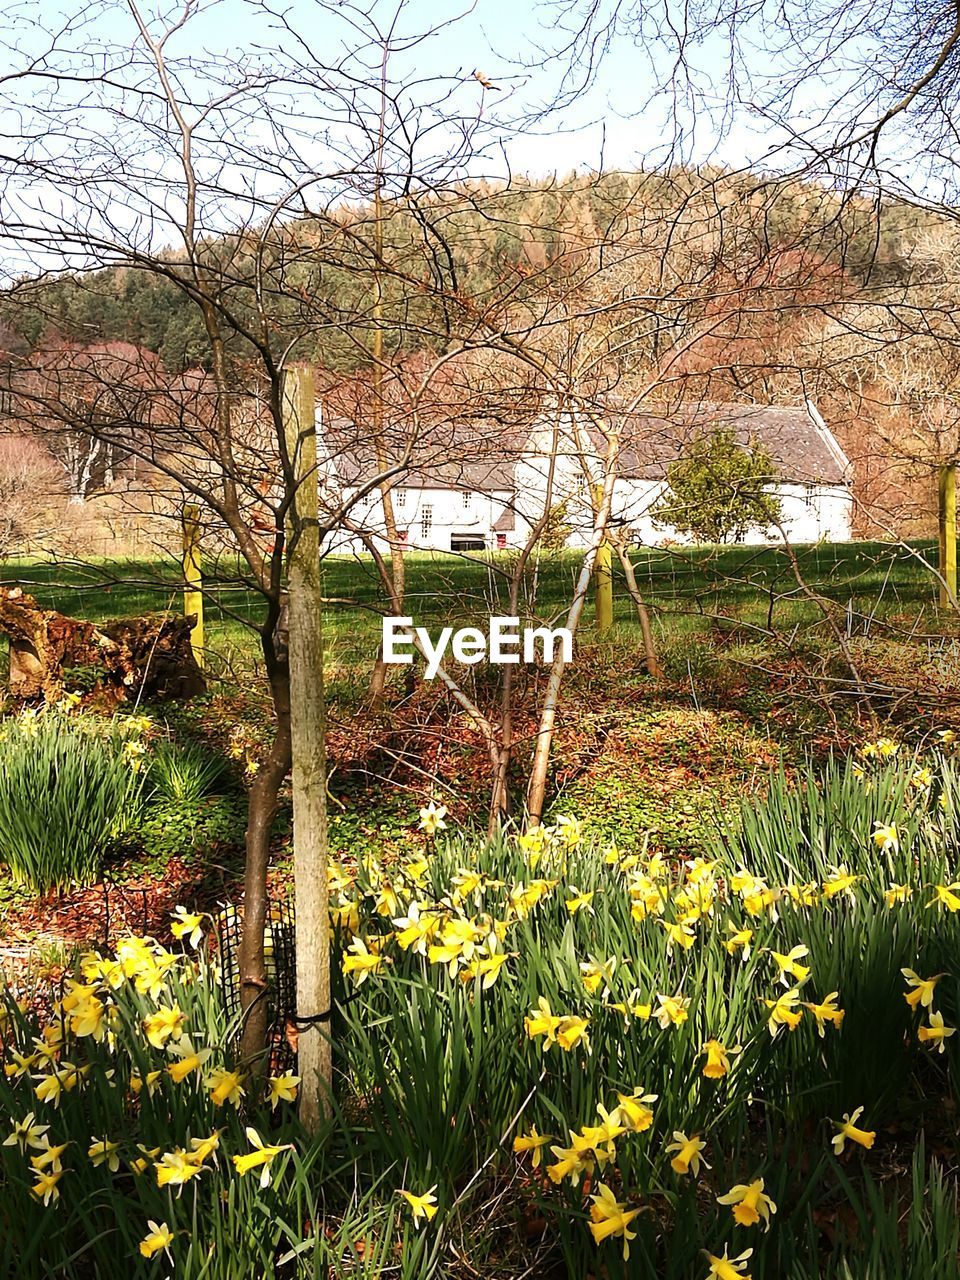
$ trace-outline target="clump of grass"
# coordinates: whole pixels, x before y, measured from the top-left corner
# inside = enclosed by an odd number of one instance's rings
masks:
[[[221,794],[231,783],[230,767],[225,759],[200,743],[190,742],[183,744],[167,741],[158,744],[152,754],[149,771],[149,779],[156,793],[161,799],[180,804],[195,803],[207,795]]]
[[[141,806],[145,775],[142,760],[146,748],[117,723],[51,713],[27,712],[5,722],[0,739],[0,861],[7,865],[15,881],[41,893],[73,883],[88,884],[99,879],[104,855],[111,841],[135,821]]]

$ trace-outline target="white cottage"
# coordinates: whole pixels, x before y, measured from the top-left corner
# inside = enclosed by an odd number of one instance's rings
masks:
[[[606,423],[616,430],[619,444],[612,510],[612,525],[630,530],[629,543],[652,546],[689,541],[677,531],[654,522],[652,512],[666,488],[667,469],[695,439],[720,428],[732,429],[740,445],[763,444],[772,456],[779,478],[768,490],[782,501],[783,531],[792,542],[845,541],[851,538],[852,503],[850,462],[813,404],[809,401],[801,406],[764,406],[702,403],[682,406],[670,416],[642,413],[618,414]],[[607,447],[605,436],[585,419],[565,413],[553,421],[545,420],[531,432],[516,468],[516,508],[524,526],[538,518],[544,507],[553,456],[551,506],[562,507],[564,521],[571,529],[568,546],[586,547],[593,526],[588,484],[601,478]],[[756,528],[746,535],[747,542],[777,542],[780,532]]]
[[[384,452],[379,460],[369,444],[357,444],[357,432],[341,420],[319,430],[327,454],[323,482],[324,506],[329,510],[346,509],[341,526],[326,540],[326,551],[363,555],[371,538],[380,551],[388,552],[381,491],[375,480],[383,471],[383,457],[396,473],[389,479],[399,542],[413,551],[476,552],[512,547],[518,535],[514,514],[516,441],[501,430],[478,431],[475,424],[447,423],[422,434],[413,449],[397,429],[385,433]]]
[[[562,509],[570,547],[585,547],[593,526],[588,484],[601,478],[607,439],[591,423],[567,413],[551,421],[546,417],[523,437],[494,424],[451,422],[433,426],[412,447],[399,427],[386,427],[379,458],[350,422],[337,420],[317,429],[324,456],[323,494],[326,511],[344,513],[339,527],[325,542],[326,551],[355,554],[367,553],[370,538],[383,553],[388,551],[380,490],[375,484],[385,457],[392,471],[391,490],[400,543],[412,550],[470,553],[522,546],[548,504],[548,477],[553,473],[548,505]],[[606,422],[618,432],[619,448],[612,514],[612,525],[629,530],[630,544],[653,546],[687,541],[678,531],[655,524],[652,512],[666,487],[667,469],[696,438],[722,427],[731,429],[744,448],[757,441],[769,449],[780,478],[770,489],[782,503],[784,531],[793,542],[844,541],[851,537],[851,465],[815,407],[809,402],[801,406],[764,406],[703,403],[683,406],[670,416],[644,413],[620,414]],[[747,542],[777,541],[780,534],[759,528],[748,532]]]

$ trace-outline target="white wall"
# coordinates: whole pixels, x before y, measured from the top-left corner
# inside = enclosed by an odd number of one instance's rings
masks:
[[[851,538],[852,496],[847,486],[808,486],[796,484],[783,484],[770,489],[782,503],[784,531],[791,542],[846,541]],[[669,527],[659,527],[650,515],[666,487],[665,482],[618,478],[615,483],[612,510],[613,521],[633,529],[636,543],[653,547],[673,543],[688,544],[693,540]],[[551,505],[568,503],[566,521],[573,528],[567,546],[582,548],[588,545],[592,528],[592,511],[586,498],[581,466],[577,459],[561,456],[556,459]],[[547,460],[539,455],[522,460],[517,469],[517,507],[531,520],[539,519],[544,505]],[[755,528],[748,531],[744,542],[776,544],[781,541],[780,532]]]
[[[437,488],[423,489],[399,485],[393,489],[394,511],[398,532],[407,531],[406,546],[412,550],[450,551],[453,536],[482,538],[487,548],[494,549],[498,542],[493,527],[508,506],[512,495],[505,490],[492,493],[466,492]],[[374,536],[381,551],[389,552],[385,532],[380,491],[375,490],[350,507],[349,520]],[[362,554],[365,550],[362,540],[347,530],[333,535],[325,543],[325,550],[341,553]],[[516,545],[516,532],[507,532],[506,546]],[[348,501],[357,493],[354,488],[344,495]]]

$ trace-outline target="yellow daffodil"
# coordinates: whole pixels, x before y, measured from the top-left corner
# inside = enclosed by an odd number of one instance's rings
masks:
[[[845,1013],[835,1005],[839,994],[836,990],[828,994],[821,1003],[804,1002],[804,1007],[811,1011],[816,1021],[818,1034],[822,1039],[825,1035],[825,1026],[828,1021],[838,1030],[841,1026]]]
[[[31,1192],[47,1206],[52,1202],[59,1199],[59,1189],[58,1184],[65,1170],[61,1169],[48,1172],[38,1172],[34,1184],[30,1187]]]
[[[778,891],[770,888],[758,880],[753,890],[743,895],[742,900],[744,908],[750,916],[756,917],[769,912],[772,919],[777,920],[776,906],[779,895]]]
[[[216,1154],[219,1149],[220,1130],[216,1130],[206,1138],[190,1138],[190,1151],[187,1156],[189,1160],[199,1166],[212,1157],[216,1164]]]
[[[497,953],[475,956],[471,964],[473,968],[472,977],[479,978],[482,989],[486,990],[491,988],[498,979],[503,968],[514,953]]]
[[[643,1092],[642,1086],[637,1086],[631,1095],[618,1093],[618,1106],[616,1110],[621,1124],[625,1129],[635,1133],[646,1132],[653,1124],[653,1113],[648,1104],[655,1102],[659,1096]]]
[[[28,1148],[42,1149],[46,1141],[45,1135],[49,1129],[48,1125],[35,1123],[36,1117],[34,1112],[30,1112],[20,1121],[15,1121],[11,1134],[3,1141],[3,1146],[18,1146],[21,1153],[26,1153]]]
[[[414,887],[419,888],[431,862],[426,858],[421,856],[410,859],[401,868],[401,875]]]
[[[674,1141],[666,1146],[666,1153],[675,1152],[671,1160],[671,1168],[678,1174],[682,1176],[691,1173],[698,1177],[701,1164],[708,1168],[712,1167],[702,1158],[701,1153],[706,1147],[706,1143],[697,1135],[688,1137],[681,1131],[673,1131],[673,1137]]]
[[[610,1003],[605,1006],[621,1014],[626,1024],[633,1020],[647,1021],[651,1018],[653,1010],[650,1004],[637,1001],[639,992],[635,990],[625,1002]]]
[[[95,1168],[105,1163],[111,1172],[117,1172],[119,1168],[119,1142],[114,1142],[104,1139],[91,1139],[91,1144],[86,1154]]]
[[[210,1092],[214,1106],[219,1107],[229,1102],[235,1106],[239,1105],[240,1100],[245,1094],[243,1087],[244,1075],[236,1071],[232,1071],[222,1068],[215,1068],[208,1077],[205,1083]]]
[[[410,1207],[415,1227],[419,1228],[421,1221],[431,1222],[438,1210],[438,1202],[435,1193],[437,1183],[420,1196],[404,1189],[399,1189],[398,1194],[406,1199]]]
[[[156,1049],[163,1049],[169,1040],[176,1041],[180,1039],[186,1022],[186,1015],[175,1002],[171,1007],[162,1006],[143,1020],[143,1026],[149,1043]]]
[[[727,1075],[730,1070],[730,1057],[740,1052],[740,1047],[729,1048],[715,1038],[705,1042],[700,1054],[707,1056],[702,1075],[710,1079],[718,1079]]]
[[[872,834],[873,841],[882,852],[892,851],[896,852],[899,848],[899,835],[897,827],[894,823],[885,824],[878,822],[874,822],[874,830]]]
[[[264,1144],[254,1127],[246,1127],[246,1134],[249,1141],[254,1148],[252,1152],[242,1155],[234,1155],[231,1159],[239,1176],[243,1176],[253,1168],[260,1167],[261,1171],[259,1182],[262,1189],[270,1184],[270,1165],[283,1152],[292,1148],[289,1144],[274,1146]]]
[[[353,974],[358,988],[366,981],[370,974],[378,971],[385,962],[386,958],[378,951],[372,948],[360,937],[354,936],[349,949],[349,954],[345,954],[342,963],[342,969],[345,974]]]
[[[558,885],[556,880],[535,879],[527,885],[519,884],[513,887],[509,892],[510,906],[519,919],[523,919]]]
[[[578,1146],[575,1135],[571,1133],[571,1147],[551,1146],[551,1152],[557,1158],[556,1162],[546,1167],[547,1174],[554,1183],[558,1184],[568,1177],[573,1186],[578,1186],[581,1175],[586,1174],[592,1176],[595,1166],[595,1162],[589,1148],[582,1144]]]
[[[919,1027],[917,1034],[920,1042],[929,1044],[937,1052],[941,1054],[945,1052],[945,1040],[955,1034],[955,1028],[945,1026],[942,1014],[937,1011],[929,1013],[929,1025]]]
[[[176,1044],[171,1044],[168,1049],[178,1060],[167,1067],[167,1072],[175,1083],[181,1083],[194,1073],[198,1073],[212,1053],[212,1049],[195,1050],[189,1038],[185,1036]]]
[[[281,1102],[292,1102],[296,1100],[298,1087],[301,1082],[301,1077],[289,1073],[269,1078],[269,1098],[272,1111]]]
[[[749,928],[738,929],[736,925],[730,923],[728,928],[732,936],[724,941],[724,945],[728,953],[733,957],[739,949],[742,962],[746,962],[749,958],[754,931]]]
[[[612,1190],[604,1184],[600,1183],[597,1188],[597,1193],[591,1196],[592,1203],[589,1228],[597,1246],[612,1237],[623,1237],[623,1257],[625,1261],[629,1259],[629,1242],[635,1238],[635,1233],[629,1231],[629,1225],[641,1211],[640,1209],[627,1209],[625,1202],[618,1202]]]
[[[791,883],[784,887],[784,893],[797,907],[808,908],[815,907],[818,903],[820,895],[819,886],[813,882],[799,884]]]
[[[790,987],[793,983],[801,984],[806,980],[811,971],[809,967],[798,962],[809,954],[809,949],[804,945],[796,945],[787,953],[781,953],[771,950],[770,954],[779,969],[779,979],[785,987]]]
[[[28,1055],[24,1055],[15,1050],[10,1051],[10,1062],[4,1064],[4,1074],[7,1079],[18,1079],[29,1073],[39,1060],[39,1055],[35,1053]]]
[[[564,1051],[569,1052],[579,1045],[589,1053],[590,1047],[588,1032],[589,1018],[567,1015],[559,1019],[556,1032],[556,1042]]]
[[[619,1109],[615,1108],[611,1114],[600,1104],[597,1109],[601,1121],[599,1125],[583,1126],[579,1135],[574,1135],[574,1145],[592,1151],[601,1167],[615,1158],[615,1140],[627,1130],[620,1122]]]
[[[148,1093],[148,1097],[152,1097],[157,1087],[162,1073],[158,1070],[155,1070],[142,1077],[135,1073],[131,1074],[129,1083],[131,1092],[136,1096],[146,1087]]]
[[[787,1027],[791,1032],[795,1030],[802,1018],[802,1009],[797,1008],[799,1001],[799,992],[798,988],[793,988],[774,1000],[764,999],[763,1002],[769,1011],[768,1022],[768,1027],[771,1037],[776,1037],[783,1026]]]
[[[861,1106],[850,1115],[845,1113],[842,1122],[831,1121],[838,1129],[838,1133],[831,1139],[836,1156],[842,1155],[847,1139],[867,1149],[873,1148],[875,1138],[875,1131],[867,1131],[857,1127],[856,1123],[865,1109]]]
[[[63,1093],[72,1091],[89,1070],[89,1065],[78,1067],[65,1062],[59,1070],[53,1071],[46,1075],[33,1077],[40,1082],[35,1087],[35,1096],[41,1101],[52,1102],[55,1108],[59,1108]]]
[[[904,903],[909,900],[913,893],[913,888],[906,884],[899,884],[895,882],[891,882],[889,888],[885,890],[883,896],[885,904],[890,910],[896,905]]]
[[[176,939],[180,940],[187,938],[190,946],[196,949],[202,940],[203,936],[203,921],[206,917],[204,913],[190,913],[182,906],[178,905],[174,910],[171,925],[171,932]]]
[[[690,999],[683,997],[679,994],[672,996],[657,994],[659,1005],[653,1014],[663,1030],[672,1025],[679,1025],[687,1021]]]
[[[158,1187],[175,1186],[181,1187],[191,1179],[199,1175],[201,1171],[200,1163],[193,1159],[189,1153],[178,1148],[171,1152],[164,1153],[154,1167],[156,1171]]]
[[[580,962],[579,967],[581,971],[583,985],[590,994],[595,995],[602,985],[603,994],[608,994],[611,988],[617,964],[617,957],[602,961],[591,958],[590,960]]]
[[[101,1041],[106,1031],[106,1005],[95,993],[93,986],[70,983],[60,1005],[61,1013],[69,1016],[70,1029],[78,1038],[91,1037],[97,1041]]]
[[[545,1051],[547,1046],[555,1041],[560,1018],[552,1013],[549,1003],[545,997],[540,997],[536,1009],[531,1011],[524,1019],[524,1028],[527,1035],[532,1040],[541,1036],[545,1037],[543,1047]]]
[[[674,946],[678,946],[683,950],[688,950],[693,947],[696,940],[696,932],[690,923],[686,921],[672,923],[660,920],[661,924],[665,930],[667,937],[667,955],[671,954]]]
[[[159,1224],[152,1220],[148,1220],[148,1233],[139,1243],[140,1254],[145,1258],[151,1258],[158,1253],[165,1252],[172,1258],[169,1252],[169,1245],[173,1242],[174,1236],[165,1222]]]
[[[749,1248],[736,1257],[731,1259],[728,1255],[726,1247],[722,1256],[715,1256],[704,1250],[704,1256],[709,1264],[709,1269],[707,1280],[752,1280],[746,1269],[753,1250]]]
[[[513,1151],[517,1154],[533,1153],[531,1163],[534,1169],[539,1168],[542,1157],[542,1148],[554,1140],[554,1135],[542,1135],[538,1133],[536,1126],[532,1126],[528,1135],[516,1135],[513,1142]]]
[[[716,1197],[719,1204],[733,1206],[733,1218],[740,1226],[752,1226],[763,1220],[765,1230],[769,1230],[771,1214],[776,1213],[777,1207],[770,1197],[764,1193],[764,1180],[760,1178],[748,1184],[736,1184],[726,1195]]]
[[[854,896],[853,890],[860,877],[849,872],[845,863],[832,869],[829,876],[822,884],[823,896],[828,900],[845,893],[851,900]]]
[[[138,1176],[142,1175],[152,1162],[156,1161],[160,1154],[160,1148],[147,1148],[141,1144],[137,1144],[137,1149],[141,1154],[130,1162],[130,1167],[133,1173]]]
[[[960,882],[956,882],[949,885],[939,885],[933,886],[935,897],[927,904],[928,908],[940,904],[952,913],[960,911],[960,897],[956,892],[960,887]]]
[[[335,929],[342,930],[353,935],[360,929],[359,907],[357,901],[341,894],[331,898],[329,911],[331,924]]]
[[[631,901],[631,916],[637,923],[641,923],[649,916],[659,916],[665,909],[666,898],[664,888],[653,878],[642,872],[635,872],[628,881],[628,891]]]
[[[62,1170],[62,1155],[71,1143],[67,1142],[52,1147],[45,1138],[43,1145],[39,1147],[38,1154],[29,1157],[30,1163],[35,1170],[42,1171],[50,1168],[54,1173]]]
[[[419,814],[420,819],[419,827],[429,837],[435,836],[437,832],[446,829],[446,824],[444,820],[447,814],[446,806],[437,806],[434,801],[430,801],[428,805],[420,809]]]
[[[571,916],[575,915],[582,910],[586,910],[591,914],[593,914],[592,902],[596,891],[582,892],[574,886],[571,886],[570,891],[574,896],[565,900],[565,907]]]
[[[913,1008],[920,1006],[929,1009],[932,1005],[936,984],[945,975],[941,973],[927,979],[920,978],[915,971],[909,968],[902,968],[901,972],[911,990],[903,994],[908,1005]]]
[[[424,909],[419,903],[413,900],[408,907],[406,916],[394,918],[392,922],[396,931],[394,936],[401,950],[412,950],[415,954],[426,955],[428,943],[434,938],[442,922],[442,916],[437,912]]]

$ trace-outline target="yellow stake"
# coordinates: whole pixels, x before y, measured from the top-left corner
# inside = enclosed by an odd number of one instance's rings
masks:
[[[940,547],[939,570],[943,581],[940,587],[940,603],[942,607],[956,607],[957,599],[957,513],[956,464],[951,463],[941,466],[939,474],[939,519]]]
[[[204,632],[202,582],[200,552],[200,509],[196,504],[186,504],[183,510],[182,522],[183,538],[183,570],[186,586],[184,592],[184,616],[194,615],[196,619],[190,633],[191,645],[197,665],[203,667]]]
[[[609,542],[605,536],[597,551],[594,569],[595,599],[595,617],[597,633],[601,634],[609,630],[613,624],[612,550]],[[596,485],[595,490],[595,499],[598,512],[602,504],[604,494],[603,485]]]

